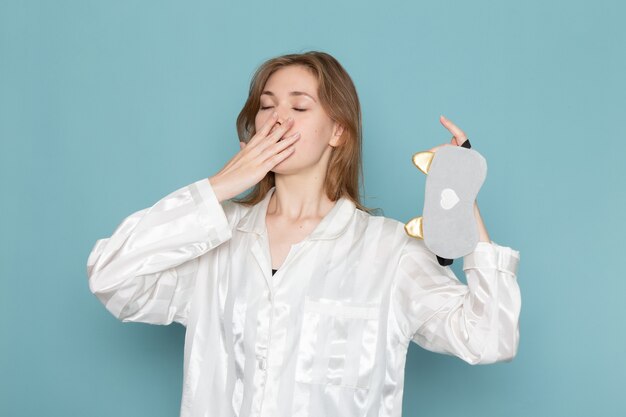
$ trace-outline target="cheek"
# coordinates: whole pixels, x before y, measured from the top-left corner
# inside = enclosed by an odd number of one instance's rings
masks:
[[[312,129],[302,133],[303,136],[296,142],[295,146],[301,158],[308,159],[316,159],[323,153],[327,146],[327,143],[325,143],[321,134],[322,133],[320,129]]]
[[[300,132],[302,136],[299,142],[303,142],[307,144],[306,146],[313,148],[322,147],[322,149],[325,145],[324,141],[327,134],[326,129],[321,120],[314,118],[302,120],[293,127],[290,131],[290,133]]]
[[[319,145],[319,130],[317,126],[311,125],[302,125],[294,129],[292,133],[298,132],[302,133],[300,139],[296,142],[296,146],[312,151],[316,149]]]
[[[258,112],[255,118],[255,132],[258,132],[261,127],[262,127],[263,123],[263,118],[260,114]]]

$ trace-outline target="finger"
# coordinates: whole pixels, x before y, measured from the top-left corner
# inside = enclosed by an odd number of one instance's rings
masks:
[[[288,157],[293,154],[295,150],[295,146],[288,146],[287,148],[269,158],[265,161],[266,167],[268,171],[272,169],[281,162]]]
[[[277,128],[282,125],[281,124],[281,123],[277,121],[276,121],[268,133],[268,134],[272,134],[275,130]]]
[[[299,132],[294,133],[294,134],[284,137],[283,140],[279,141],[272,146],[267,148],[265,152],[265,157],[269,157],[280,152],[286,148],[293,145],[300,139],[301,135]]]
[[[260,131],[265,135],[270,131],[275,124],[278,118],[278,116],[277,112],[273,112],[270,116],[261,127]]]
[[[428,152],[435,153],[438,147],[439,146],[435,146],[435,147],[429,149]]]
[[[457,138],[457,140],[456,140],[459,146],[460,146],[468,140],[465,136],[464,138],[461,139]]]
[[[264,138],[268,135],[270,131],[274,126],[277,120],[278,116],[277,112],[273,112],[270,116],[248,142],[248,143],[252,142],[256,142],[255,138]]]
[[[456,146],[456,145],[448,143],[443,143],[445,144],[438,145],[430,149],[429,152],[435,152],[439,149],[445,146]]]
[[[466,140],[466,134],[459,128],[453,123],[442,115],[440,117],[440,121],[443,125],[445,127],[450,131],[456,140],[456,144],[459,145],[462,143]]]
[[[285,133],[292,127],[294,122],[292,117],[290,117],[276,129],[267,135],[267,139],[271,144],[278,142],[280,138],[282,138]]]

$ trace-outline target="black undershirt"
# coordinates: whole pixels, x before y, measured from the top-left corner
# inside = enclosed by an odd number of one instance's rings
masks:
[[[272,269],[272,275],[274,275],[277,271],[277,269]]]

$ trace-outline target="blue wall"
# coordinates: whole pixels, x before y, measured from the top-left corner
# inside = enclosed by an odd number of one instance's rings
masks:
[[[626,351],[626,283],[622,269],[625,193],[626,35],[623,29],[624,3],[600,1],[387,2],[366,6],[361,2],[306,2],[110,1],[1,1],[0,6],[0,180],[2,191],[0,222],[0,416],[174,416],[178,414],[182,380],[184,327],[121,323],[115,320],[88,290],[85,263],[96,239],[108,236],[123,218],[181,186],[216,173],[239,148],[234,124],[253,72],[265,59],[281,54],[316,49],[331,53],[347,68],[357,87],[363,108],[366,205],[384,208],[384,215],[405,221],[421,212],[425,176],[411,164],[411,155],[451,139],[437,118],[443,113],[468,134],[474,148],[486,157],[490,171],[477,200],[492,240],[521,251],[518,279],[522,290],[521,337],[518,355],[512,362],[473,367],[453,357],[427,352],[412,343],[408,356],[404,403],[404,416],[624,416],[626,407],[621,399]],[[459,259],[452,268],[464,280]]]

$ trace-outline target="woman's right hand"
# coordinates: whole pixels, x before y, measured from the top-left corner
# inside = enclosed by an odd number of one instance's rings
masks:
[[[288,131],[293,124],[293,119],[289,118],[285,123],[280,124],[277,128],[272,130],[276,123],[278,114],[274,113],[247,143],[240,142],[241,149],[218,173],[208,179],[219,201],[228,200],[260,182],[268,172],[294,152],[294,144],[300,137],[300,133],[298,132],[283,138],[284,133]]]

